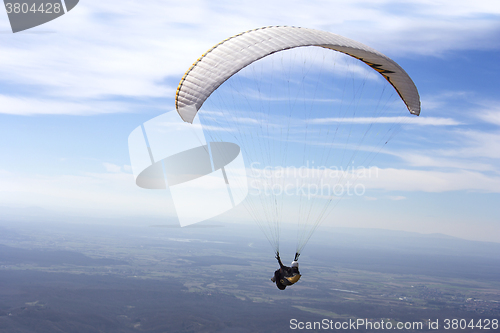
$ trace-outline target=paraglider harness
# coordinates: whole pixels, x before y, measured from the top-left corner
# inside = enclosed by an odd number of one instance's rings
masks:
[[[299,280],[301,276],[298,267],[298,262],[297,262],[299,255],[298,253],[295,254],[295,258],[292,263],[291,267],[285,266],[282,262],[280,258],[279,252],[277,252],[275,257],[278,261],[280,268],[274,272],[274,276],[271,280],[276,283],[276,285],[280,290],[284,290],[286,287],[295,283]]]

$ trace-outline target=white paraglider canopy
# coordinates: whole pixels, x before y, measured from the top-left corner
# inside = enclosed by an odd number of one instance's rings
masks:
[[[344,53],[360,60],[367,64],[387,79],[399,94],[412,114],[419,115],[420,111],[420,101],[417,89],[410,77],[396,62],[379,52],[363,44],[333,33],[304,28],[280,26],[266,27],[248,31],[229,38],[213,47],[198,59],[185,74],[178,87],[175,101],[177,109],[182,119],[187,122],[192,122],[197,112],[209,96],[224,82],[230,77],[245,67],[259,59],[279,51],[298,47],[313,46],[323,47]]]

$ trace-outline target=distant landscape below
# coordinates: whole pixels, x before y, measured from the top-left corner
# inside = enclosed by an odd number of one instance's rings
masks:
[[[320,228],[306,247],[299,260],[302,280],[282,292],[269,280],[278,266],[271,248],[256,226],[232,225],[213,222],[185,228],[155,223],[147,226],[46,223],[31,223],[0,221],[0,332],[273,332],[298,331],[297,323],[330,323],[333,327],[306,331],[322,331],[333,329],[334,324],[361,319],[372,324],[357,327],[356,332],[372,331],[375,323],[423,323],[403,331],[410,332],[451,332],[446,327],[446,319],[464,319],[468,325],[462,332],[482,331],[476,324],[490,322],[490,331],[496,331],[492,321],[500,319],[500,244],[464,240],[437,234],[430,235],[377,229]],[[282,257],[286,264],[293,258],[295,235],[292,231],[283,230]],[[438,327],[431,327],[437,321]]]

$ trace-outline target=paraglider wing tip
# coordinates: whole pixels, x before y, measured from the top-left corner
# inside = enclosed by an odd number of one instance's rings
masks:
[[[416,110],[410,110],[410,113],[414,115],[419,116],[420,114],[420,109]]]
[[[421,111],[421,104],[417,93],[418,100],[417,98],[416,102],[414,99],[411,103],[407,103],[405,102],[410,113],[413,115],[419,116]]]
[[[198,111],[198,110],[194,104],[193,104],[185,106],[181,106],[177,108],[177,111],[181,117],[185,122],[192,123]]]

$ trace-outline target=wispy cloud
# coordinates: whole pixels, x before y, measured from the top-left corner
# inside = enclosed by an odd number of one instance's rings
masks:
[[[406,124],[438,126],[452,126],[461,125],[462,123],[453,119],[449,118],[425,117],[380,117],[358,117],[354,118],[317,118],[309,120],[308,122],[314,124],[340,123],[361,124],[384,123],[391,123],[398,124],[402,123]]]
[[[378,168],[373,172],[378,176],[367,178],[359,179],[358,182],[363,184],[368,189],[381,189],[389,191],[410,191],[433,192],[462,191],[478,191],[494,193],[500,193],[500,176],[488,176],[479,172],[460,170],[450,172],[440,171],[431,171],[387,168],[382,170]]]
[[[122,168],[122,167],[115,164],[104,162],[103,165],[105,167],[106,171],[116,173],[121,172]]]
[[[236,96],[255,100],[268,101],[284,101],[289,102],[294,100],[298,96],[278,95],[270,95],[270,92],[258,91],[254,89],[247,89],[243,91],[232,92],[233,96]],[[335,98],[323,98],[303,97],[297,98],[302,102],[332,103],[338,103],[342,100]]]
[[[442,91],[438,93],[431,95],[427,95],[421,96],[422,109],[429,110],[434,110],[442,108],[450,105],[450,102],[457,101],[461,102],[465,100],[469,100],[474,97],[474,93],[470,91]]]
[[[455,157],[443,157],[442,152],[436,151],[428,150],[424,153],[398,152],[397,153],[389,151],[385,153],[396,155],[399,157],[408,165],[414,167],[431,167],[439,169],[443,168],[450,169],[457,169],[481,171],[495,171],[498,169],[494,164],[466,159],[462,159]]]
[[[463,158],[467,158],[482,157],[500,159],[500,132],[495,132],[491,133],[487,132],[471,130],[466,130],[464,131],[456,131],[462,138],[461,142],[463,142],[464,146],[455,149],[447,150],[440,150],[440,153],[446,156],[459,156]]]
[[[483,111],[483,112],[478,113],[478,118],[488,123],[500,126],[500,107],[496,107],[496,108]]]
[[[402,196],[388,196],[389,199],[395,201],[404,200],[408,199],[406,197]]]
[[[86,100],[85,102],[77,102],[69,100],[61,100],[55,99],[18,96],[12,96],[0,95],[0,113],[6,114],[26,116],[47,114],[54,115],[89,115],[107,113],[117,113],[130,112],[132,105],[123,102]]]

